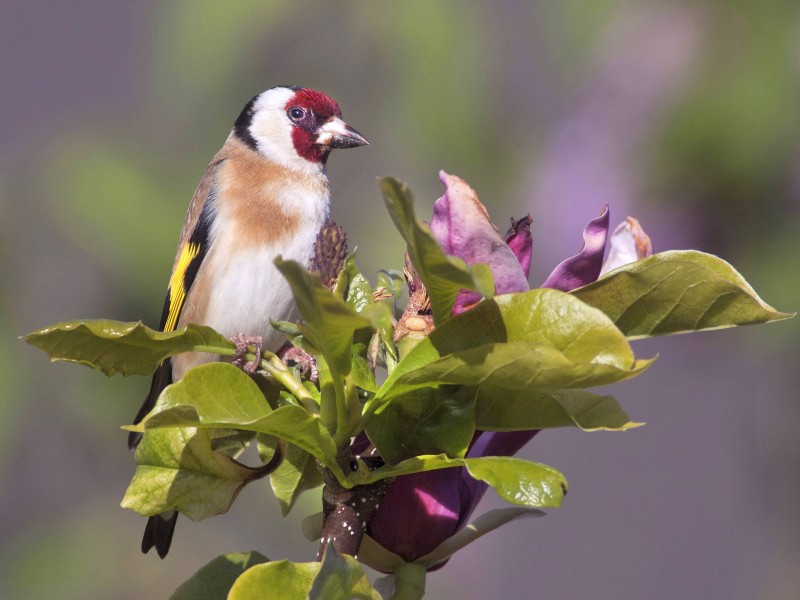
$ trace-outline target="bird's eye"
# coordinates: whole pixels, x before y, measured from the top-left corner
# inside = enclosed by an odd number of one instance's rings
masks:
[[[298,122],[302,120],[306,116],[306,112],[303,108],[294,108],[288,109],[287,114],[292,121]]]

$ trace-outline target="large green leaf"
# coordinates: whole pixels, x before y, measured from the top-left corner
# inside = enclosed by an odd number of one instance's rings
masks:
[[[333,550],[327,551],[322,562],[295,563],[285,560],[257,565],[246,571],[235,581],[228,596],[228,600],[347,600],[352,598],[360,600],[382,600],[380,596],[369,583],[360,564],[353,557],[340,555]]]
[[[449,388],[427,387],[410,391],[389,404],[386,409],[374,415],[367,423],[366,432],[384,460],[390,464],[421,454],[444,454],[458,457],[464,455],[473,436],[475,428],[474,420],[475,392],[468,389],[466,393]]]
[[[189,427],[215,428],[222,427],[252,431],[274,436],[295,445],[316,458],[343,478],[341,471],[336,465],[335,456],[336,450],[334,442],[318,418],[297,405],[283,406],[273,411],[256,384],[238,368],[226,363],[211,363],[191,369],[180,382],[171,385],[164,390],[155,409],[138,424],[124,427],[132,431],[150,431],[162,428]]]
[[[541,464],[510,457],[450,458],[444,455],[426,455],[409,459],[392,466],[386,466],[366,474],[364,483],[369,483],[390,477],[453,467],[465,467],[473,478],[483,481],[493,488],[501,498],[514,504],[532,507],[559,507],[567,490],[567,482],[563,475],[554,468]]]
[[[387,400],[415,388],[444,383],[475,385],[488,385],[510,389],[529,389],[552,390],[569,387],[586,387],[614,382],[636,375],[649,365],[649,361],[636,361],[624,336],[604,313],[560,291],[549,289],[537,289],[521,293],[502,295],[482,302],[471,310],[441,325],[411,351],[397,366],[371,402],[368,411],[380,411]]]
[[[648,366],[648,362],[644,361],[633,367],[593,362],[575,362],[566,357],[560,350],[550,345],[524,341],[492,343],[449,354],[422,367],[409,372],[399,381],[406,389],[440,383],[479,386],[490,384],[507,389],[518,390],[522,389],[553,390],[568,388],[592,387],[613,383],[635,375]]]
[[[591,284],[574,290],[572,294],[607,314],[624,333],[631,339],[753,324],[788,318],[793,314],[779,312],[764,302],[747,282],[730,264],[715,256],[696,251],[687,250],[662,252],[618,268]]]
[[[21,338],[28,343],[45,351],[52,361],[67,361],[82,364],[101,371],[109,376],[119,373],[126,375],[151,375],[161,361],[168,357],[187,351],[205,352],[232,356],[235,352],[235,344],[209,327],[190,325],[174,332],[158,332],[138,322],[123,322],[108,320],[84,320],[58,323],[31,333]]]
[[[227,512],[239,491],[249,482],[264,475],[263,471],[240,464],[223,451],[212,451],[210,433],[207,429],[184,428],[149,431],[143,438],[137,449],[135,456],[138,465],[121,504],[122,506],[145,516],[151,516],[174,508],[194,520],[199,520]]]
[[[230,590],[227,600],[307,600],[310,588],[320,568],[320,563],[316,562],[302,563],[294,563],[287,560],[282,560],[254,566],[243,573],[234,583]]]
[[[602,396],[582,389],[570,389],[551,392],[543,392],[527,390],[511,390],[490,386],[481,386],[477,393],[475,412],[475,427],[481,430],[502,431],[528,430],[574,426],[586,431],[606,430],[621,431],[638,426],[642,424],[631,422],[627,414],[613,397],[609,395]]]
[[[220,556],[210,562],[203,567],[184,583],[170,596],[170,600],[225,600],[235,580],[245,571],[255,565],[268,562],[269,558],[256,551],[240,553],[232,553]]]
[[[352,557],[339,555],[333,544],[328,544],[321,562],[319,571],[314,580],[308,595],[308,600],[348,600],[352,599],[365,600],[382,600],[381,596],[370,584],[360,563]]]
[[[494,281],[490,268],[484,264],[467,265],[463,260],[447,255],[438,244],[428,228],[422,225],[416,218],[412,194],[405,184],[392,177],[385,177],[380,181],[385,203],[392,219],[407,244],[408,252],[413,264],[428,292],[435,322],[439,324],[449,319],[458,293],[463,289],[475,290],[487,298],[494,294]]]

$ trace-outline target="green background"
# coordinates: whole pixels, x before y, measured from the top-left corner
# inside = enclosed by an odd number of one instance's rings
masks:
[[[77,0],[67,3],[7,0],[0,9],[0,277],[0,587],[0,597],[18,599],[163,598],[200,566],[223,552],[256,549],[275,559],[310,560],[316,550],[299,534],[299,519],[318,508],[308,496],[285,521],[265,482],[248,486],[228,515],[196,524],[181,520],[170,556],[163,562],[138,550],[144,519],[118,507],[134,465],[118,426],[130,421],[147,389],[145,379],[113,379],[67,364],[48,365],[45,356],[15,338],[54,321],[90,316],[157,323],[184,211],[200,176],[247,99],[274,84],[300,84],[326,91],[340,103],[346,120],[370,139],[370,147],[334,154],[329,164],[335,219],[346,228],[365,274],[402,264],[402,245],[385,214],[376,177],[392,174],[410,183],[423,216],[442,191],[437,174],[440,167],[469,180],[502,230],[511,216],[534,215],[533,284],[541,283],[558,261],[580,249],[582,226],[610,202],[613,224],[630,214],[639,218],[658,249],[698,248],[732,261],[768,302],[790,312],[800,305],[800,11],[794,1],[633,0],[329,2],[259,0],[140,2]],[[499,530],[468,548],[428,580],[430,598],[651,598],[795,598],[800,587],[800,520],[796,509],[800,483],[797,322],[636,343],[637,355],[661,357],[643,377],[611,388],[634,419],[649,425],[621,434],[557,430],[537,436],[521,455],[560,468],[571,484],[565,506],[544,518]],[[489,493],[483,509],[503,504]]]

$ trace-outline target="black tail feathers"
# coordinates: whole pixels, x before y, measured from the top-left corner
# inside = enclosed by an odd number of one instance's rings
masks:
[[[161,514],[149,517],[143,537],[141,548],[143,553],[148,553],[151,548],[155,547],[158,554],[161,559],[165,558],[170,548],[178,516],[178,511],[172,510]]]

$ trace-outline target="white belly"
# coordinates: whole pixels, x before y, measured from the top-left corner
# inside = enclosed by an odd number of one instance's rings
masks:
[[[279,252],[274,247],[262,247],[236,255],[222,264],[215,264],[214,282],[207,313],[207,324],[226,336],[242,333],[249,336],[262,336],[265,350],[277,351],[286,338],[270,325],[270,321],[292,320],[297,317],[290,287],[273,263]],[[296,260],[304,265],[309,261],[312,245],[304,253],[296,252],[291,255],[286,254],[283,258]]]
[[[241,333],[247,336],[262,336],[265,350],[276,352],[285,342],[285,336],[271,326],[270,321],[296,321],[298,316],[289,284],[274,265],[276,257],[299,262],[304,268],[308,266],[319,230],[329,217],[329,194],[324,173],[320,173],[320,180],[314,185],[293,185],[291,180],[283,181],[284,189],[269,202],[259,197],[239,198],[228,194],[228,202],[215,206],[215,217],[210,233],[209,250],[198,273],[198,279],[202,277],[208,301],[194,318],[228,337]],[[177,381],[190,367],[220,358],[216,355],[186,353],[173,358],[173,377]],[[250,226],[260,229],[247,239],[238,237],[249,233],[239,227],[242,217],[252,219]],[[242,206],[254,206],[252,213],[241,211]],[[265,205],[273,206],[272,212],[263,210]],[[230,193],[223,184],[220,194]],[[279,229],[275,228],[276,223],[282,223]],[[270,231],[270,239],[263,234]],[[264,190],[275,189],[265,185]]]

